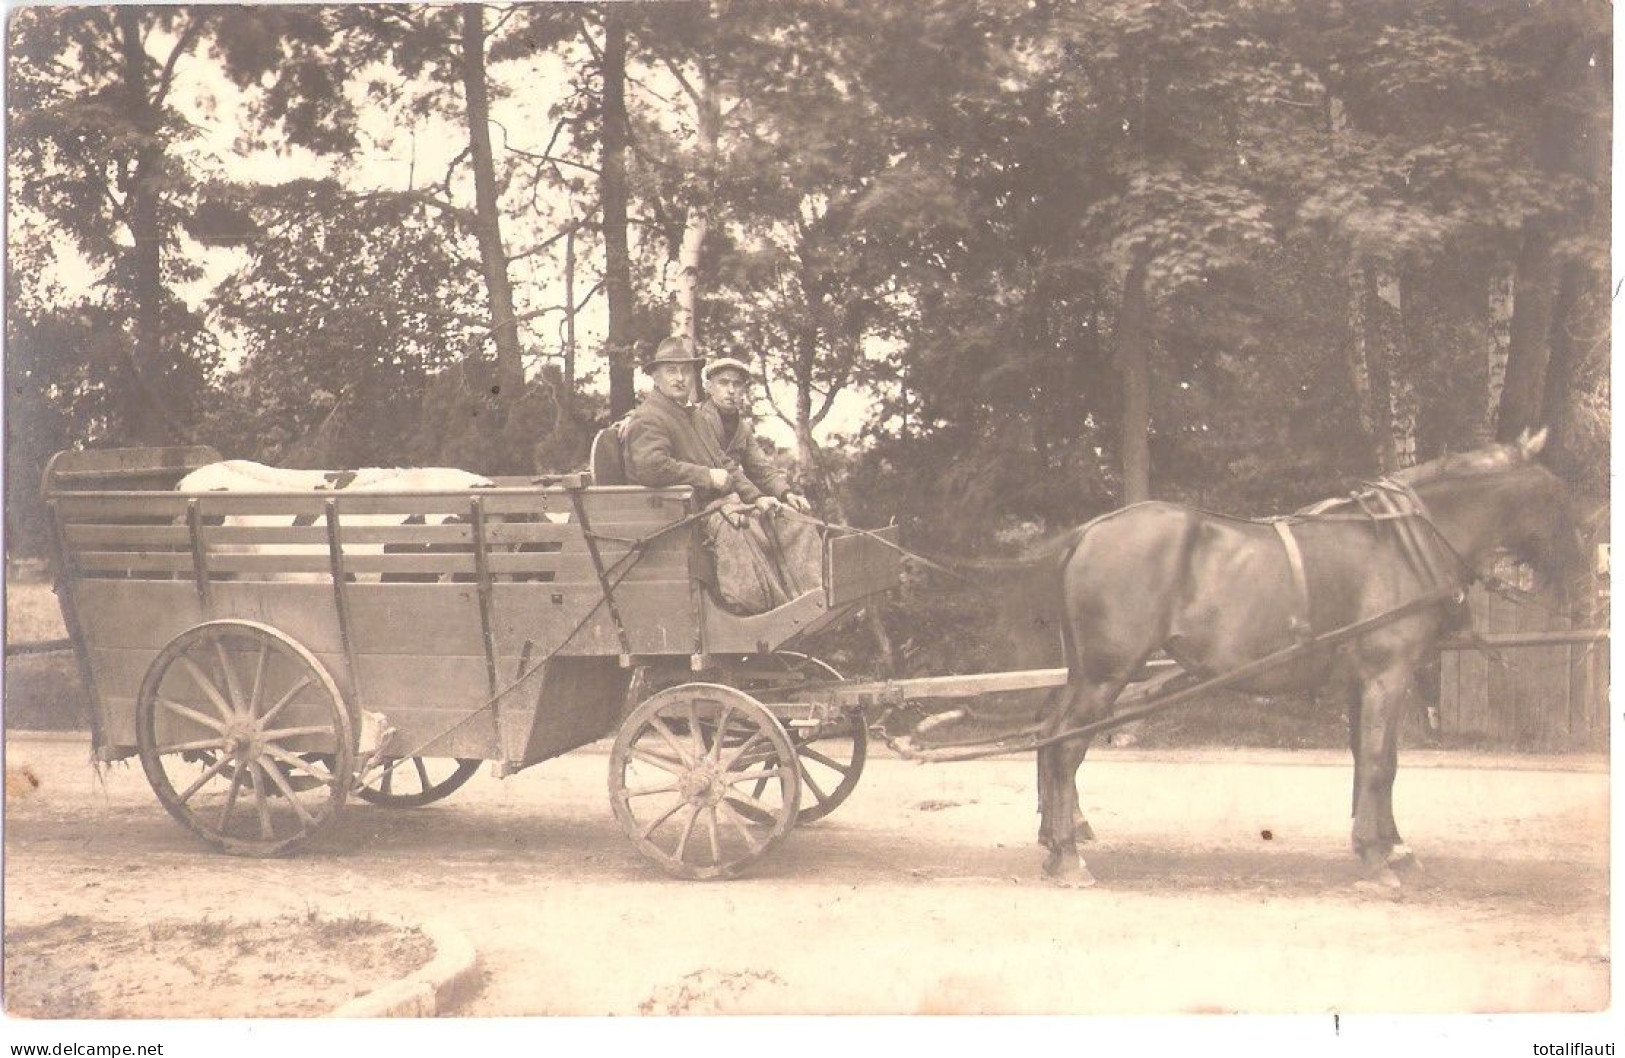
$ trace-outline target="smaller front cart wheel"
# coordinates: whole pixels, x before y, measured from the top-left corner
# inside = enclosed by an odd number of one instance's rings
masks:
[[[609,788],[614,814],[640,853],[675,876],[690,879],[731,878],[776,846],[796,824],[800,791],[796,750],[779,721],[752,697],[731,687],[692,682],[662,691],[642,703],[621,726],[611,754]]]
[[[427,805],[449,796],[472,778],[481,764],[481,759],[411,758],[388,758],[368,771],[354,791],[357,798],[374,805],[392,808],[413,808]]]
[[[158,798],[172,816],[211,845],[235,855],[268,856],[285,853],[308,841],[343,805],[355,767],[355,731],[348,707],[329,674],[309,651],[278,629],[253,622],[222,620],[196,626],[172,640],[149,666],[136,702],[137,741],[142,766]]]

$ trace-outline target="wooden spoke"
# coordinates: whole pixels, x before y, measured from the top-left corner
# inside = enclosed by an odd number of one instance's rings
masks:
[[[814,749],[809,745],[798,746],[798,755],[824,765],[844,776],[851,772],[851,764],[843,764]]]
[[[279,741],[310,735],[326,734],[330,735],[335,733],[333,727],[326,725],[306,725],[296,727],[268,730],[263,730],[259,733],[263,739]]]
[[[678,785],[672,784],[663,786],[647,787],[625,790],[623,796],[628,799],[663,794],[678,793],[682,788]]]
[[[705,759],[707,755],[703,737],[701,733],[697,710],[697,703],[690,699],[686,704],[689,738],[694,751],[694,759]]]
[[[276,746],[267,745],[264,749],[266,755],[292,769],[304,772],[324,785],[335,784],[335,776],[317,761],[309,760]]]
[[[716,725],[713,743],[710,749],[709,759],[715,762],[720,761],[721,749],[724,743],[728,725],[733,713],[732,704],[724,703],[722,712]]]
[[[678,812],[687,805],[687,801],[678,801],[665,812],[645,826],[642,830],[640,835],[643,839],[647,840],[651,834]]]
[[[215,738],[163,746],[160,750],[161,753],[169,753],[186,752],[198,750],[207,750],[222,749],[226,747],[228,743],[224,738]]]
[[[686,774],[690,769],[681,762],[653,753],[640,747],[634,747],[628,751],[630,757],[666,771],[673,774]]]
[[[312,683],[312,677],[306,676],[301,679],[290,689],[262,716],[258,718],[257,725],[261,730],[288,704],[303,690]]]
[[[763,845],[750,830],[747,824],[727,802],[722,802],[718,807],[743,838],[754,854],[762,851]]]
[[[688,805],[692,810],[682,829],[673,855],[675,859],[681,862],[685,860],[685,856],[687,845],[692,835],[699,817],[700,810],[698,806]]]
[[[238,768],[233,771],[231,783],[216,828],[221,834],[225,832],[230,814],[236,803],[244,778],[244,769]]]
[[[206,715],[181,704],[167,699],[159,698],[156,703],[170,712],[174,713],[219,733],[223,736],[226,729],[225,724],[220,720]]]
[[[805,762],[800,765],[800,777],[802,784],[812,792],[816,803],[822,803],[828,799],[828,795],[818,785],[806,767]]]
[[[652,718],[648,726],[657,733],[678,756],[684,765],[691,767],[697,762],[690,752],[678,742],[675,733],[671,731],[660,718]]]
[[[194,682],[212,702],[220,713],[222,719],[228,721],[233,718],[234,710],[222,695],[220,691],[196,663],[189,657],[183,654],[177,660],[192,678]]]
[[[713,863],[721,862],[722,857],[721,844],[719,834],[718,814],[717,806],[708,806],[707,813],[707,834]]]
[[[290,805],[305,827],[309,828],[316,825],[316,821],[298,797],[279,768],[263,765],[259,765],[266,775],[278,789]]]
[[[186,790],[178,795],[179,802],[184,805],[208,782],[216,776],[232,761],[231,757],[222,755],[213,762]]]
[[[759,813],[765,818],[775,818],[781,813],[775,810],[774,806],[755,797],[735,792],[728,796],[726,803],[746,806]]]
[[[414,757],[413,762],[421,784],[421,789],[427,790],[431,784],[424,760],[420,757]]]
[[[726,770],[733,771],[741,767],[748,767],[755,760],[748,760],[740,764],[741,759],[747,750],[754,746],[768,741],[764,732],[759,730],[752,733],[751,737],[734,750],[726,761],[721,762],[721,766]]]
[[[249,772],[260,828],[260,837],[265,840],[270,840],[276,837],[270,816],[268,802],[259,768],[256,762],[251,762],[246,766]]]
[[[270,654],[270,643],[262,640],[257,656],[252,683],[247,705],[247,713],[251,718],[257,714],[260,698],[264,688],[264,682]]]
[[[236,671],[225,648],[224,636],[215,636],[213,640],[213,648],[220,666],[226,688],[226,696],[231,706],[234,715],[239,711],[243,698],[238,684]]]

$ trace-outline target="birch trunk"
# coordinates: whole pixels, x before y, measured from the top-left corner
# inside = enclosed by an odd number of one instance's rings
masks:
[[[611,419],[618,419],[631,411],[634,403],[635,352],[632,339],[634,303],[628,242],[628,197],[626,163],[629,135],[625,95],[627,37],[624,14],[618,4],[609,4],[604,11],[605,38],[602,62],[603,97],[601,191],[605,253],[605,286],[608,322],[604,356],[609,365]]]
[[[696,187],[698,192],[690,204],[679,249],[673,327],[673,333],[684,335],[700,349],[699,319],[700,275],[704,246],[708,231],[718,161],[722,105],[721,92],[709,76],[709,72],[701,68],[691,81],[695,110],[699,160]]]
[[[1487,300],[1488,307],[1486,398],[1484,418],[1477,436],[1481,442],[1487,443],[1495,438],[1498,414],[1509,357],[1513,303],[1513,271],[1498,262],[1491,276]]]
[[[1121,430],[1119,442],[1124,505],[1140,502],[1151,498],[1149,438],[1150,416],[1150,334],[1145,265],[1136,261],[1126,275],[1118,325],[1116,357],[1121,383]]]

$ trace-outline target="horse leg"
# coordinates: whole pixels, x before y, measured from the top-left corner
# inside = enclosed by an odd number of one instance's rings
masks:
[[[1413,700],[1413,678],[1403,666],[1389,668],[1364,680],[1360,693],[1355,759],[1354,817],[1351,838],[1353,848],[1374,882],[1386,886],[1397,886],[1400,882],[1391,865],[1397,845],[1403,851],[1391,811],[1392,787],[1397,769],[1397,740],[1400,717]]]
[[[1038,753],[1039,786],[1041,793],[1041,816],[1040,839],[1049,851],[1044,867],[1046,873],[1058,881],[1078,887],[1092,886],[1095,880],[1076,848],[1080,829],[1093,835],[1079,810],[1076,776],[1092,739],[1086,736],[1067,740],[1042,747]],[[1050,737],[1096,716],[1103,701],[1099,686],[1069,684],[1059,697],[1044,736]]]
[[[1387,751],[1383,766],[1387,784],[1380,790],[1380,802],[1379,831],[1385,844],[1389,847],[1387,866],[1400,873],[1422,873],[1422,865],[1400,835],[1393,814],[1393,784],[1397,776],[1397,754],[1398,742],[1396,725],[1396,737],[1387,740]],[[1403,710],[1413,705],[1416,695],[1411,693],[1396,714],[1404,716]]]

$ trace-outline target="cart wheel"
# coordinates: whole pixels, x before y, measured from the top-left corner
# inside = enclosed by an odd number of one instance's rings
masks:
[[[800,783],[793,745],[777,719],[746,693],[718,684],[690,683],[659,692],[640,705],[621,726],[611,754],[609,785],[614,814],[640,853],[675,876],[692,879],[730,878],[778,844],[797,822]]]
[[[799,826],[822,819],[839,807],[855,790],[866,762],[868,734],[865,718],[860,714],[811,728],[790,727],[789,733],[798,755],[802,796],[797,822]],[[842,674],[821,659],[796,652],[781,651],[754,662],[739,673],[738,681],[742,689],[758,694],[773,688],[789,689],[803,683],[843,680]]]
[[[309,651],[278,629],[252,622],[224,620],[200,624],[170,641],[148,668],[136,702],[137,741],[143,769],[162,804],[179,822],[217,848],[237,855],[268,856],[284,853],[307,841],[344,803],[355,761],[355,729],[348,707],[329,674]]]
[[[378,767],[369,771],[355,791],[356,796],[367,803],[390,808],[410,808],[424,806],[449,796],[472,778],[482,763],[480,759],[459,759],[413,757],[387,759]]]

